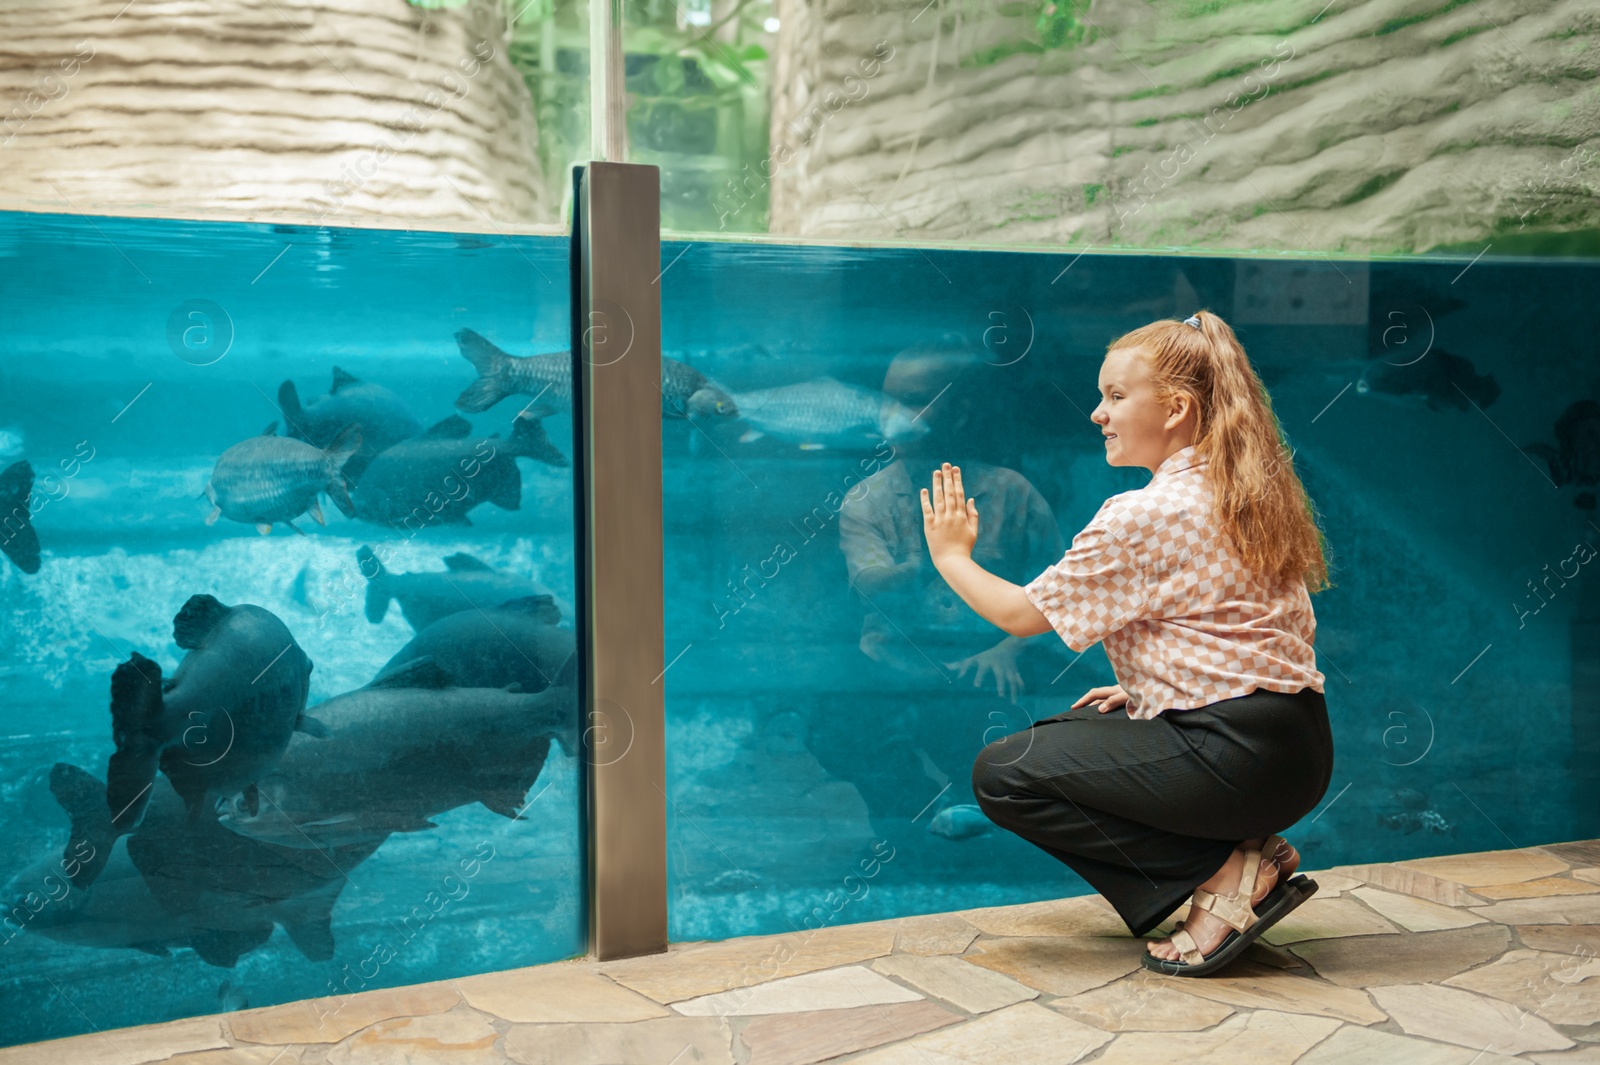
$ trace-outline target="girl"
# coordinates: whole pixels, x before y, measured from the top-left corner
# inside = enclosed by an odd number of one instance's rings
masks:
[[[1316,625],[1308,595],[1329,586],[1317,516],[1293,468],[1268,396],[1230,326],[1204,310],[1184,321],[1165,319],[1130,332],[1110,345],[1098,376],[1102,399],[1090,418],[1101,428],[1109,464],[1147,467],[1155,475],[1147,487],[1111,496],[1059,561],[1023,587],[986,572],[970,558],[980,516],[963,492],[960,470],[945,462],[921,494],[926,540],[939,574],[973,610],[1013,636],[1026,637],[1053,628],[1075,652],[1102,641],[1120,684],[1090,690],[1067,711],[986,746],[973,765],[973,790],[986,816],[1070,866],[1114,906],[1134,936],[1154,928],[1193,892],[1188,916],[1170,937],[1146,944],[1145,967],[1193,977],[1218,969],[1315,891],[1292,847],[1275,834],[1313,810],[1327,790],[1332,768],[1332,740],[1312,644]]]

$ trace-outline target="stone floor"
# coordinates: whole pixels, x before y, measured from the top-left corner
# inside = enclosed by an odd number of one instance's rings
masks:
[[[675,945],[665,954],[610,962],[572,961],[477,977],[246,1011],[0,1050],[0,1064],[197,1065],[581,1063],[802,1065],[821,1061],[883,1065],[1135,1063],[1490,1065],[1497,1062],[1600,1063],[1600,840],[1312,872],[1322,890],[1218,976],[1192,979],[1164,977],[1139,967],[1140,945],[1098,896],[833,927],[814,932]]]

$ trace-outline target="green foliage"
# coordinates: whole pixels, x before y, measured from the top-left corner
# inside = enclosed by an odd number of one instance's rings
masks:
[[[1038,32],[1042,46],[1047,49],[1084,43],[1091,27],[1079,17],[1087,14],[1092,0],[1039,0],[1035,26]]]
[[[1375,31],[1373,36],[1380,36],[1395,32],[1408,26],[1435,18],[1467,3],[1472,0],[1449,0],[1443,6],[1433,11],[1392,19],[1386,22]]]
[[[1092,206],[1100,193],[1105,187],[1101,184],[1086,184],[1082,186],[1086,206]]]

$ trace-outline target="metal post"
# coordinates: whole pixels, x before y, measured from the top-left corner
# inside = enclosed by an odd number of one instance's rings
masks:
[[[590,0],[590,98],[591,158],[597,161],[624,162],[627,154],[625,79],[625,65],[622,46],[622,0]]]
[[[590,943],[599,960],[664,951],[667,947],[666,825],[663,674],[664,666],[661,410],[659,175],[657,167],[596,161],[583,168],[575,218],[574,429],[581,505],[577,523],[582,553],[579,630],[587,684],[584,694],[584,738],[590,890]]]

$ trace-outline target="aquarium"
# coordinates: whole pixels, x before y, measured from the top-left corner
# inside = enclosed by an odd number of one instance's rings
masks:
[[[917,494],[943,460],[960,465],[981,517],[975,559],[1008,580],[1024,584],[1057,558],[1109,495],[1146,484],[1148,471],[1107,466],[1098,427],[1090,423],[1104,349],[1122,333],[1155,319],[1208,309],[1231,322],[1262,378],[1326,535],[1333,587],[1315,596],[1317,656],[1336,742],[1334,779],[1316,812],[1283,831],[1313,868],[1590,838],[1600,831],[1600,585],[1588,564],[1600,547],[1595,495],[1600,472],[1600,365],[1589,305],[1600,267],[1584,260],[1239,258],[664,242],[663,352],[702,373],[727,404],[664,439],[670,932],[674,941],[776,932],[1089,893],[1082,879],[1027,841],[991,826],[973,804],[970,767],[984,745],[1067,708],[1090,688],[1115,682],[1101,646],[1075,655],[1052,631],[1019,642],[978,618],[943,584],[926,553]]]
[[[480,235],[0,214],[0,301],[7,322],[0,362],[0,484],[5,490],[0,548],[1,838],[7,910],[0,924],[0,1043],[8,1044],[313,997],[334,1014],[350,992],[524,966],[584,953],[586,921],[578,764],[570,392],[558,383],[535,403],[495,386],[494,359],[567,351],[569,330],[568,240],[562,235]]]

